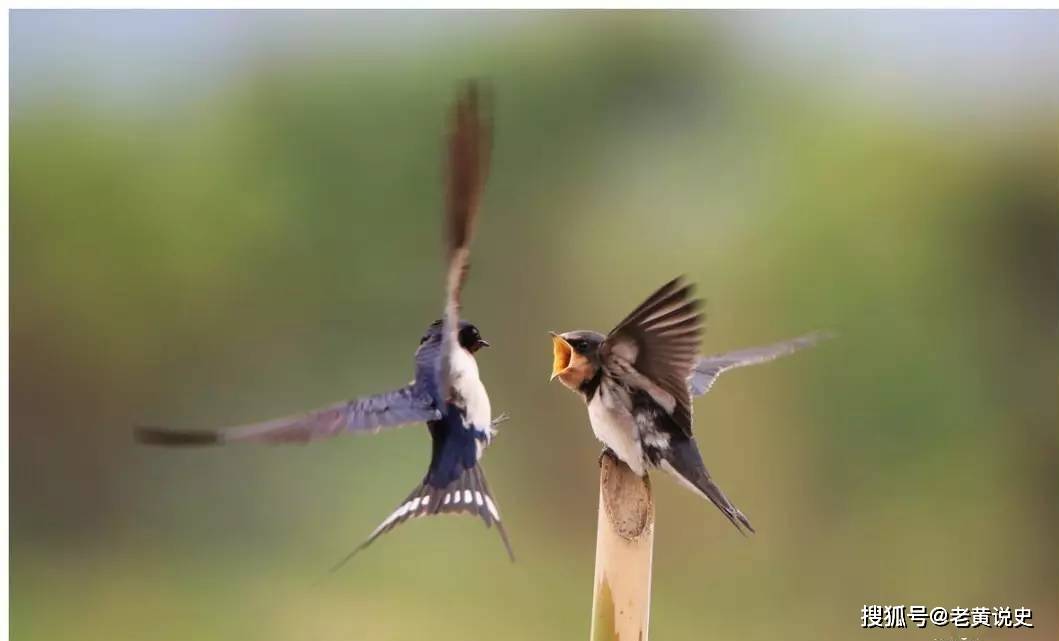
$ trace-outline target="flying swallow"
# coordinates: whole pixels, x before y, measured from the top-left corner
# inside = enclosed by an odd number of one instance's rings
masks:
[[[677,278],[660,288],[607,334],[582,330],[553,335],[553,378],[583,397],[596,438],[641,477],[651,468],[660,468],[674,476],[683,485],[715,504],[740,532],[754,530],[746,516],[736,508],[715,483],[704,464],[692,431],[692,396],[706,393],[720,374],[733,368],[765,362],[812,345],[828,336],[823,333],[809,334],[790,341],[708,357],[699,357],[703,318],[699,301],[691,298],[692,286]]]
[[[488,395],[480,377],[475,353],[489,345],[474,324],[460,318],[460,294],[468,272],[469,248],[487,174],[491,139],[491,123],[477,87],[470,83],[454,107],[448,141],[445,229],[446,262],[444,316],[428,327],[415,352],[415,376],[412,382],[396,390],[341,403],[305,414],[259,423],[216,430],[171,430],[140,427],[135,434],[141,442],[154,445],[206,445],[245,442],[285,443],[304,442],[350,433],[374,433],[384,428],[425,421],[432,441],[430,465],[423,479],[369,537],[331,570],[335,570],[379,537],[409,519],[444,513],[464,513],[479,517],[488,526],[495,525],[510,558],[515,559],[495,499],[488,488],[480,460],[504,416],[493,419]]]

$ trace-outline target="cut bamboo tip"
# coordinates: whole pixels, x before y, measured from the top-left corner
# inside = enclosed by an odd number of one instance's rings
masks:
[[[601,457],[600,488],[592,620],[590,636],[592,641],[646,641],[648,637],[651,573],[654,526],[654,506],[649,479],[635,474],[626,464],[608,452]]]

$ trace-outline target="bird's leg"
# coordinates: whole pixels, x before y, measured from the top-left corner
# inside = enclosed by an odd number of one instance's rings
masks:
[[[609,446],[604,446],[599,456],[598,463],[599,466],[602,466],[604,457],[609,456],[617,460],[619,460],[617,456]]]

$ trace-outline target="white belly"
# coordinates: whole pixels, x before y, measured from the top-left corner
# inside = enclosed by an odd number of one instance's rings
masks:
[[[490,433],[490,429],[492,416],[489,398],[485,388],[480,379],[476,360],[472,355],[462,348],[458,348],[453,351],[451,362],[451,383],[457,394],[464,401],[467,419],[474,427],[483,432]]]
[[[588,405],[589,418],[594,434],[637,474],[642,476],[645,472],[642,449],[633,417],[624,407],[606,402],[603,398],[603,394],[597,393]]]

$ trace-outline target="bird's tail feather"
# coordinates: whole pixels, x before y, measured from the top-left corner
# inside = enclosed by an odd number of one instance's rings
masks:
[[[439,488],[429,485],[424,479],[371,534],[366,540],[330,569],[333,573],[381,536],[408,520],[419,517],[448,513],[465,513],[478,516],[489,527],[495,525],[510,558],[514,562],[514,555],[500,516],[496,502],[489,491],[481,466],[476,464],[473,468],[465,469],[457,479],[444,488]]]
[[[696,486],[716,507],[722,511],[735,527],[745,534],[742,528],[745,528],[754,534],[755,531],[746,516],[736,507],[731,502],[717,485],[708,477],[700,478]]]
[[[663,467],[691,490],[709,500],[716,506],[741,533],[745,534],[744,528],[752,533],[756,532],[747,518],[727,497],[711,478],[703,463],[694,438],[671,448],[669,456],[661,462]]]

